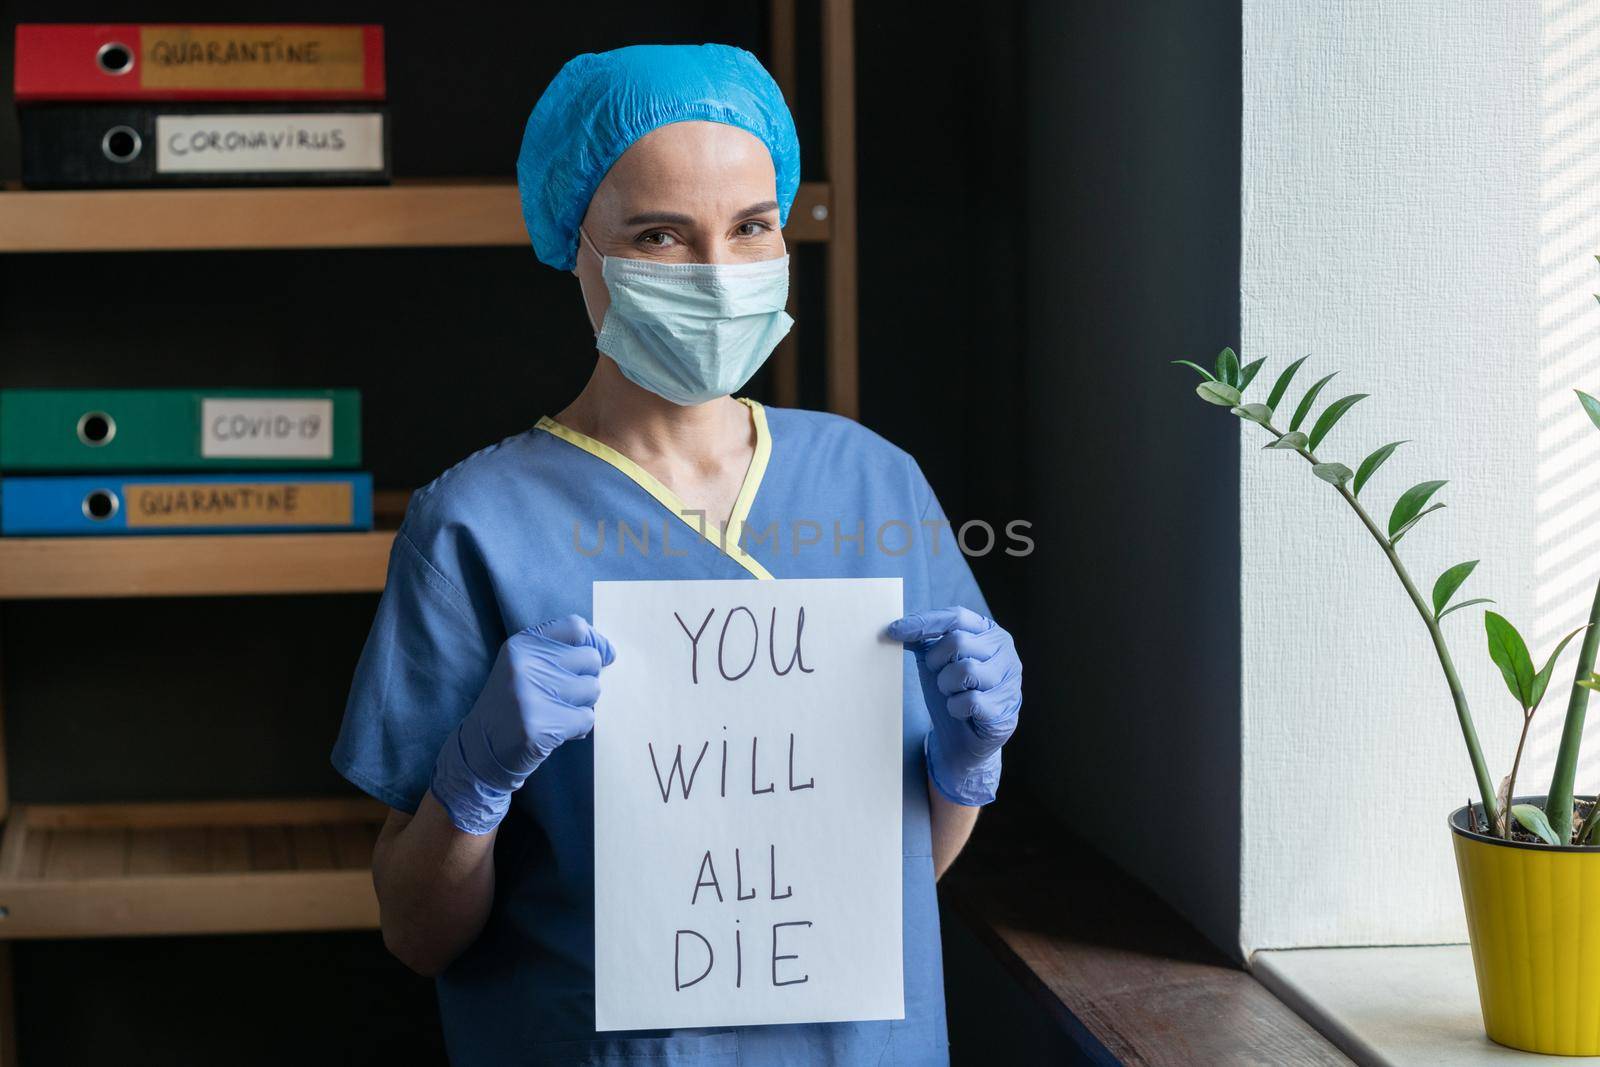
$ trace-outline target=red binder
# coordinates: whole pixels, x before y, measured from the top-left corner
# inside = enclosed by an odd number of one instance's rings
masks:
[[[380,25],[237,24],[20,24],[16,28],[13,95],[18,102],[74,100],[381,100],[386,96],[383,33]]]

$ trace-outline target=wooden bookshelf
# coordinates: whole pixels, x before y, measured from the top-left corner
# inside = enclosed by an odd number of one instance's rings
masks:
[[[325,248],[523,246],[528,242],[515,183],[500,181],[409,181],[386,186],[44,191],[9,189],[0,192],[0,253]],[[802,184],[784,234],[792,241],[827,241],[830,235],[830,187],[825,182]]]
[[[0,716],[0,1032],[0,1067],[17,1063],[10,939],[376,928],[378,913],[369,875],[371,848],[385,809],[371,800],[295,800],[95,805],[8,804],[3,722]],[[501,180],[406,180],[379,187],[38,191],[0,187],[0,254],[371,248],[528,248],[515,183]],[[350,533],[49,538],[0,538],[0,600],[380,592],[397,514],[386,520],[380,494],[378,532]],[[856,415],[855,190],[852,0],[821,0],[823,68],[821,182],[802,183],[784,233],[790,244],[820,243],[826,271],[828,400],[839,414]],[[771,0],[770,38],[775,73],[792,104],[800,81],[794,0]],[[775,400],[781,405],[799,403],[799,370],[793,333],[774,359]],[[159,269],[159,262],[139,260],[138,270]]]
[[[90,805],[17,805],[11,809],[0,845],[0,939],[49,938],[377,928],[378,910],[370,872],[372,849],[387,809],[367,798]]]
[[[393,530],[343,533],[98,537],[12,537],[0,539],[0,600],[379,592],[383,589]]]

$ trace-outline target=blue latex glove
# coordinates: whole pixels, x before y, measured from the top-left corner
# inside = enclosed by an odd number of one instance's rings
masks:
[[[457,828],[471,834],[486,834],[495,828],[509,810],[511,796],[555,749],[568,740],[587,736],[592,729],[601,668],[614,660],[613,646],[580,616],[570,615],[519,631],[504,642],[475,706],[447,740],[437,758],[430,789]]]
[[[962,606],[909,614],[889,625],[887,634],[915,653],[932,727],[924,744],[930,779],[939,792],[955,803],[972,807],[994,801],[1001,771],[1001,748],[1014,732],[1022,701],[1021,682],[1022,666],[1010,634],[996,623]]]

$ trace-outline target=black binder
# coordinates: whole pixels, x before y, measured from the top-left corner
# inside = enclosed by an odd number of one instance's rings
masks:
[[[89,188],[158,186],[386,184],[391,176],[389,121],[387,107],[361,104],[171,104],[48,104],[20,107],[22,183],[29,188]]]

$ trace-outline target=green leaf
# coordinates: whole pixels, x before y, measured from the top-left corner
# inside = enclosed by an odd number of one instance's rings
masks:
[[[1264,426],[1270,419],[1272,414],[1271,409],[1263,404],[1254,403],[1245,404],[1232,408],[1232,414]]]
[[[1512,624],[1502,616],[1488,610],[1485,614],[1485,627],[1490,657],[1500,670],[1510,692],[1525,711],[1531,707],[1531,696],[1534,677],[1534,669],[1525,642]]]
[[[1436,618],[1444,609],[1449,600],[1475,568],[1480,561],[1474,560],[1458,564],[1450,568],[1440,575],[1433,588],[1432,597]]]
[[[1553,845],[1561,844],[1542,809],[1537,806],[1528,804],[1512,805],[1511,814],[1526,830],[1542,839],[1546,844]]]
[[[1290,424],[1290,430],[1298,429],[1310,411],[1318,394],[1322,389],[1338,372],[1333,372],[1316,382],[1305,395],[1296,409]]]
[[[1358,496],[1361,489],[1368,480],[1399,446],[1407,441],[1397,441],[1382,446],[1364,459],[1358,468],[1353,488],[1353,494]]]
[[[1239,384],[1240,370],[1238,360],[1236,355],[1231,347],[1225,347],[1219,354],[1216,360],[1215,376],[1217,380],[1235,388],[1240,388]]]
[[[1591,690],[1600,690],[1600,674],[1592,673],[1589,678],[1577,680],[1575,685]]]
[[[1442,503],[1435,503],[1424,509],[1417,515],[1403,525],[1390,538],[1391,545],[1396,544],[1407,533],[1424,517],[1436,511],[1444,509],[1446,505]]]
[[[1310,356],[1302,357],[1291,364],[1280,374],[1273,387],[1266,402],[1269,407],[1276,411],[1283,396],[1299,368]]]
[[[1308,440],[1306,434],[1298,431],[1293,431],[1282,435],[1276,440],[1263,447],[1267,449],[1287,449],[1300,450],[1305,448]]]
[[[1199,396],[1211,403],[1232,408],[1240,403],[1240,397],[1238,391],[1230,385],[1216,381],[1206,381],[1201,383],[1196,387],[1196,391]]]
[[[1265,362],[1265,356],[1243,366],[1240,371],[1240,379],[1237,387],[1242,394],[1249,386]]]
[[[1420,516],[1423,506],[1436,491],[1448,482],[1442,480],[1422,482],[1407,490],[1398,500],[1389,518],[1388,527],[1389,534],[1392,540],[1402,528]]]
[[[1331,462],[1329,463],[1318,463],[1313,466],[1313,472],[1317,477],[1334,485],[1342,485],[1353,476],[1351,470],[1341,463]]]
[[[1580,390],[1575,390],[1580,402],[1584,409],[1596,426],[1600,428],[1600,400]],[[1600,295],[1597,295],[1597,300],[1600,300]]]
[[[1328,407],[1317,420],[1310,434],[1309,440],[1311,449],[1315,450],[1335,424],[1348,410],[1361,400],[1366,398],[1369,394],[1356,394],[1340,398]]]
[[[1550,656],[1546,664],[1535,677],[1532,693],[1532,703],[1530,707],[1536,708],[1544,696],[1551,678],[1556,661],[1563,650],[1574,637],[1588,628],[1586,625],[1575,630],[1562,639]]]
[[[1436,617],[1436,621],[1442,619],[1452,613],[1461,609],[1476,605],[1494,603],[1493,599],[1487,598],[1474,598],[1453,605],[1438,613]]]
[[[1186,366],[1191,368],[1198,372],[1206,381],[1216,381],[1214,375],[1208,370],[1194,362],[1189,360],[1172,360],[1170,364]]]

